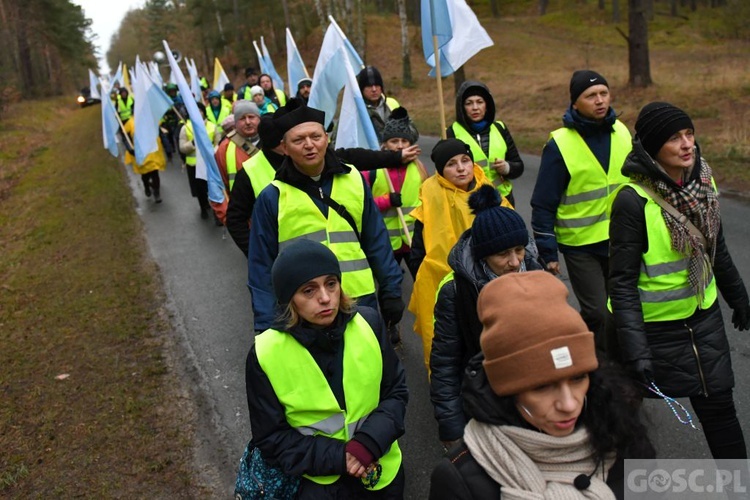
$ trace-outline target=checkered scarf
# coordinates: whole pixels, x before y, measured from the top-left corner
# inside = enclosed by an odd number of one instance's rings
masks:
[[[694,224],[706,238],[708,248],[704,248],[697,237],[690,233],[687,226],[662,209],[662,215],[670,233],[672,248],[689,257],[688,272],[689,283],[698,297],[699,301],[703,300],[705,290],[713,278],[712,269],[716,247],[716,241],[721,223],[718,196],[713,188],[711,167],[700,157],[700,174],[682,186],[676,186],[667,182],[642,175],[633,176],[636,181],[649,186]]]

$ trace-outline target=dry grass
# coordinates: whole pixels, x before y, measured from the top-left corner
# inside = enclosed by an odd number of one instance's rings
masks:
[[[465,65],[466,77],[486,83],[496,99],[499,118],[507,124],[520,148],[524,153],[539,154],[551,130],[560,126],[562,115],[569,103],[569,77],[575,69],[592,68],[606,76],[613,92],[613,105],[624,123],[632,129],[639,109],[651,100],[666,100],[685,109],[694,119],[699,141],[721,184],[750,190],[750,174],[743,167],[750,158],[750,73],[747,69],[750,58],[750,44],[742,41],[719,41],[701,36],[701,25],[709,22],[712,11],[701,11],[688,21],[660,16],[651,26],[651,69],[654,85],[645,90],[628,88],[628,57],[625,41],[595,6],[581,6],[574,12],[557,12],[540,19],[531,3],[529,8],[512,13],[514,17],[490,18],[485,4],[478,7],[480,21],[495,42],[495,46],[482,51]],[[428,68],[422,56],[419,27],[411,26],[413,88],[406,88],[401,85],[400,30],[396,16],[369,16],[367,24],[367,63],[377,66],[383,75],[387,92],[397,98],[410,111],[422,134],[439,135],[440,119],[435,81],[426,76]],[[450,76],[443,83],[447,124],[455,118],[454,81]],[[314,64],[318,40],[307,40],[308,53],[302,55],[309,64]],[[626,22],[618,26],[627,32]]]
[[[163,346],[171,339],[169,324],[162,309],[161,287],[154,264],[145,259],[145,246],[122,168],[101,146],[99,107],[77,110],[61,100],[26,102],[10,109],[3,124],[0,145],[5,194],[0,203],[0,335],[0,450],[0,496],[13,498],[130,497],[187,497],[200,492],[190,468],[194,414],[190,400],[183,396]]]

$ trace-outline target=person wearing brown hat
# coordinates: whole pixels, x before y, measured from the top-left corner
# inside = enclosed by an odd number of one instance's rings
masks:
[[[461,388],[464,370],[470,358],[480,351],[479,339],[482,327],[476,312],[478,294],[487,283],[503,274],[542,269],[533,256],[533,251],[525,251],[530,239],[525,222],[515,210],[501,206],[501,195],[491,185],[483,185],[469,197],[469,206],[475,216],[471,228],[465,231],[451,250],[447,260],[451,271],[440,284],[434,311],[434,333],[430,361],[430,393],[438,428],[439,438],[446,448],[462,436],[467,420],[463,407]]]
[[[373,66],[367,66],[358,73],[357,78],[358,84],[366,105],[368,113],[375,129],[376,134],[380,143],[384,140],[382,134],[386,122],[389,118],[392,112],[400,106],[399,102],[395,98],[386,96],[384,89],[383,79],[378,69]]]
[[[436,297],[440,282],[450,271],[447,259],[450,250],[464,231],[470,227],[474,219],[468,204],[468,197],[483,185],[489,183],[481,167],[474,163],[471,149],[460,140],[453,138],[439,141],[432,150],[431,157],[437,172],[424,182],[420,190],[420,205],[411,212],[414,219],[414,233],[409,261],[410,272],[416,276],[408,309],[415,315],[414,330],[422,339],[425,365],[428,369],[433,335],[433,314]],[[503,200],[504,206],[510,206],[507,200]]]
[[[481,166],[492,183],[509,202],[515,206],[511,180],[519,178],[523,174],[524,164],[507,127],[502,121],[496,120],[496,106],[494,98],[485,84],[475,81],[466,81],[459,88],[456,94],[456,120],[447,130],[447,137],[456,137],[468,144],[472,149],[475,162]]]
[[[286,156],[270,185],[258,195],[253,209],[248,252],[248,285],[252,295],[255,329],[262,330],[270,325],[276,313],[270,278],[272,265],[281,250],[296,240],[305,238],[325,243],[336,255],[342,264],[342,283],[344,291],[364,305],[380,309],[386,324],[398,324],[404,309],[401,289],[402,271],[394,259],[389,237],[370,190],[357,170],[341,162],[329,147],[328,136],[323,127],[325,112],[307,106],[296,99],[291,99],[288,105],[279,109],[274,115],[274,123],[281,138],[281,147]]]
[[[622,360],[636,379],[646,385],[652,384],[669,397],[688,397],[702,425],[712,456],[717,459],[747,458],[744,436],[738,420],[732,394],[734,379],[727,336],[718,300],[718,290],[733,310],[732,321],[736,330],[747,330],[750,326],[750,302],[741,276],[733,262],[723,235],[719,202],[711,168],[699,152],[692,120],[684,111],[666,102],[652,102],[641,109],[635,125],[636,133],[632,151],[622,169],[630,182],[618,192],[612,207],[610,231],[611,261],[609,283],[611,304]]]
[[[464,384],[465,405],[470,417],[462,439],[433,471],[429,499],[549,498],[612,499],[623,494],[622,460],[632,458],[653,458],[655,454],[640,416],[640,402],[636,390],[624,375],[614,367],[600,367],[596,355],[594,337],[578,312],[567,303],[568,290],[560,280],[542,270],[524,273],[508,273],[489,282],[478,295],[477,313],[482,325],[481,353],[470,360]]]
[[[247,357],[246,368],[247,398],[252,430],[252,445],[259,449],[264,459],[277,466],[284,474],[299,477],[299,489],[294,498],[318,500],[345,498],[402,499],[405,480],[401,452],[397,439],[403,435],[408,394],[403,366],[388,340],[384,323],[376,310],[358,305],[342,291],[342,269],[334,253],[323,244],[303,239],[291,244],[282,250],[273,266],[271,278],[275,295],[283,314],[264,332],[258,335]]]
[[[563,127],[552,132],[542,152],[539,172],[531,199],[532,212],[531,223],[543,265],[554,274],[560,274],[558,251],[563,254],[572,287],[580,306],[581,314],[596,338],[597,349],[604,352],[606,348],[607,298],[606,282],[609,264],[609,220],[608,213],[613,193],[617,186],[627,181],[621,172],[623,162],[631,148],[631,135],[610,106],[611,95],[608,83],[602,75],[590,70],[580,70],[573,73],[570,83],[570,106],[563,118]]]

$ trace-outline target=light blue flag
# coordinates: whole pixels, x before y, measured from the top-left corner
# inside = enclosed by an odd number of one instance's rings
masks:
[[[186,65],[187,65],[190,82],[190,89],[195,101],[197,102],[201,102],[203,101],[199,77],[196,65],[194,60],[188,61],[186,58]]]
[[[101,99],[101,96],[98,87],[99,80],[95,73],[89,68],[89,73],[90,85],[89,83],[90,95],[91,97],[97,99]]]
[[[289,89],[290,94],[296,89],[299,81],[308,76],[305,66],[290,30],[286,27],[287,66]]]
[[[102,93],[106,96],[102,101],[101,107],[102,115],[102,131],[104,147],[109,151],[112,156],[119,157],[119,151],[117,135],[119,124],[114,106],[108,95],[109,90],[102,81]]]
[[[348,38],[335,20],[332,15],[329,15],[328,18],[331,23],[335,28],[343,40],[344,44],[349,55],[351,60],[357,64],[352,63],[352,67],[355,69],[355,73],[365,66],[361,58]]]
[[[492,46],[493,42],[478,20],[474,13],[464,0],[421,0],[421,20],[423,51],[427,64],[431,67],[430,76],[435,76],[436,61],[434,52],[433,35],[437,37],[441,76],[448,76],[461,66],[482,49]]]
[[[115,84],[123,85],[123,77],[122,72],[123,66],[121,61],[120,61],[116,72],[114,76],[111,80],[111,84],[112,88]]]
[[[137,70],[137,79],[134,83],[134,109],[133,113],[134,125],[134,145],[136,162],[141,165],[144,161],[147,155],[158,150],[159,130],[159,123],[164,114],[172,105],[172,100],[151,77],[147,68],[141,63]]]
[[[358,55],[349,48],[345,42],[345,38],[331,17],[332,22],[327,29],[319,54],[314,73],[309,102],[309,106],[325,112],[325,127],[329,126],[335,115],[339,92],[344,88],[348,81],[348,76],[345,64],[346,59],[352,68],[361,68],[361,60]]]
[[[271,76],[275,88],[284,91],[285,88],[283,80],[279,75],[275,68],[271,58],[268,50],[264,42],[264,38],[261,35],[261,45],[264,64],[264,72]]]
[[[184,99],[184,103],[193,127],[197,161],[196,166],[196,177],[208,181],[208,198],[214,203],[223,203],[226,198],[225,188],[215,160],[213,145],[207,133],[203,119],[196,102],[192,99]],[[163,41],[164,48],[171,68],[176,78],[179,91],[182,95],[189,95],[191,91],[185,78],[177,63],[167,42]]]
[[[353,69],[349,60],[345,58],[341,58],[347,74],[347,81],[343,97],[336,137],[336,148],[368,148],[374,150],[379,149],[378,139]]]

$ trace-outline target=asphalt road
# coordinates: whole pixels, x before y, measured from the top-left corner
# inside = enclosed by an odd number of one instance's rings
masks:
[[[187,372],[200,393],[207,428],[202,430],[199,457],[208,457],[220,471],[220,487],[214,497],[227,498],[232,494],[237,463],[251,434],[245,393],[244,364],[247,352],[253,341],[252,316],[250,296],[246,286],[247,260],[224,229],[200,219],[197,201],[190,197],[187,176],[175,161],[161,174],[163,203],[157,204],[144,196],[140,179],[131,172],[129,176],[137,210],[143,221],[149,250],[160,269],[179,343]],[[427,498],[431,470],[442,454],[432,410],[420,339],[412,332],[413,317],[407,310],[401,324],[403,343],[400,353],[406,369],[410,395],[405,436],[400,441],[404,452],[407,477],[406,499]],[[680,424],[662,401],[647,402],[652,437],[657,445],[659,456],[666,458],[703,458],[709,456],[702,433]],[[750,203],[745,200],[722,196],[722,213],[726,238],[735,261],[746,280],[750,269]],[[747,332],[735,332],[730,325],[731,311],[722,303],[729,334],[736,379],[735,391],[741,423],[746,424],[750,418],[750,342]],[[538,171],[539,157],[525,156],[526,172],[514,185],[517,208],[526,221],[530,221],[529,200]],[[429,153],[437,139],[422,136],[423,162],[430,166]],[[403,292],[407,302],[413,285],[407,271],[404,276]]]

